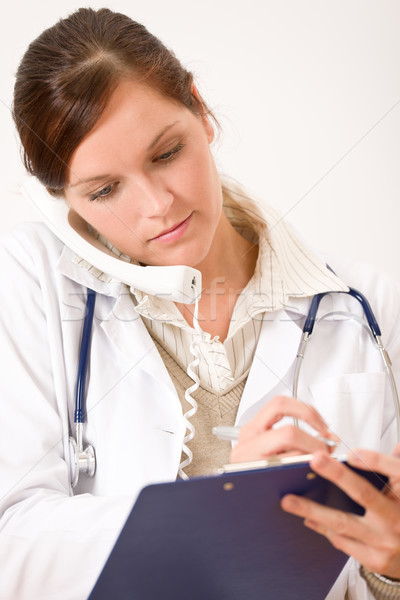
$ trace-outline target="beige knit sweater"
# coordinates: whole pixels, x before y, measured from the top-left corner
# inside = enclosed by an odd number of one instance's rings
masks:
[[[195,428],[195,436],[189,445],[193,455],[193,460],[183,471],[190,477],[217,472],[218,468],[229,462],[231,443],[226,441],[221,441],[212,434],[212,428],[219,425],[233,425],[235,421],[238,407],[247,377],[246,373],[222,393],[217,393],[200,386],[192,395],[198,404],[197,413],[189,420]],[[183,413],[191,408],[185,397],[185,390],[193,385],[193,381],[186,372],[156,338],[152,337],[174,384],[182,405]],[[182,459],[187,458],[183,454]]]

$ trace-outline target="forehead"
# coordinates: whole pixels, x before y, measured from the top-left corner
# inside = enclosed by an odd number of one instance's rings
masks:
[[[187,108],[164,95],[154,87],[144,84],[129,80],[124,80],[117,85],[110,98],[102,114],[92,129],[83,141],[96,134],[100,131],[119,126],[133,125],[137,129],[139,134],[141,129],[150,129],[157,125],[171,114],[179,112],[190,112]]]
[[[76,149],[69,164],[70,171],[78,171],[88,163],[96,167],[95,163],[119,158],[128,160],[134,152],[145,152],[154,144],[164,131],[179,123],[186,123],[192,119],[197,120],[189,109],[165,96],[156,89],[150,86],[128,80],[122,82],[117,86],[98,121]]]

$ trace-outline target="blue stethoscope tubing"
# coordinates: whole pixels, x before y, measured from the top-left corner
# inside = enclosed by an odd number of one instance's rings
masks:
[[[370,333],[380,352],[385,368],[390,383],[396,419],[397,439],[400,442],[400,404],[398,392],[392,369],[392,363],[388,353],[383,344],[381,337],[381,331],[371,307],[368,301],[364,295],[356,289],[349,287],[347,292],[334,292],[337,293],[344,293],[353,297],[360,303],[369,327]],[[325,292],[314,296],[304,325],[301,339],[296,357],[295,371],[293,381],[292,396],[298,399],[298,389],[300,370],[304,357],[307,344],[313,332],[320,303],[324,296],[333,292]],[[298,426],[298,420],[294,419],[295,424]]]
[[[94,476],[96,468],[96,460],[94,447],[90,444],[83,448],[83,428],[86,417],[85,405],[86,387],[91,340],[91,336],[94,314],[96,295],[93,290],[88,289],[86,306],[79,358],[77,383],[76,387],[75,400],[74,420],[76,437],[69,437],[70,449],[73,459],[71,472],[71,486],[74,488],[78,482],[80,473],[82,472],[90,477]]]
[[[76,438],[70,437],[70,447],[73,458],[72,463],[71,486],[75,487],[79,479],[79,474],[83,473],[90,477],[94,476],[96,468],[96,461],[94,448],[91,444],[83,448],[83,428],[85,421],[85,393],[91,341],[91,335],[95,303],[95,291],[88,289],[87,301],[81,343],[75,401],[74,417]],[[392,394],[395,411],[397,428],[397,438],[400,442],[400,405],[398,393],[392,370],[392,364],[389,356],[381,341],[381,332],[368,300],[357,290],[351,288],[346,292],[334,292],[347,294],[353,297],[361,304],[370,332],[378,347],[391,385]],[[297,353],[292,393],[294,398],[298,398],[298,388],[300,372],[307,344],[313,332],[320,303],[324,296],[333,292],[326,292],[315,295],[311,303],[304,325],[301,339]],[[297,418],[294,423],[298,425]]]

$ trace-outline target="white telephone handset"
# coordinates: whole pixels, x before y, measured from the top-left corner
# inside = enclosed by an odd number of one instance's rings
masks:
[[[126,284],[152,295],[161,296],[166,299],[187,304],[191,304],[200,298],[201,290],[201,273],[196,269],[182,265],[170,266],[140,266],[131,264],[114,257],[108,249],[97,241],[90,233],[84,220],[75,213],[71,211],[63,199],[53,197],[37,179],[33,178],[23,185],[22,190],[25,197],[34,203],[41,213],[47,225],[57,237],[93,266]]]

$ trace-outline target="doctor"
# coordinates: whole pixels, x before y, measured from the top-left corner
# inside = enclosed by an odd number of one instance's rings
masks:
[[[268,208],[231,181],[221,181],[209,146],[214,136],[211,114],[177,58],[139,24],[109,10],[82,9],[45,31],[28,49],[18,69],[13,113],[29,170],[48,190],[50,203],[68,203],[70,221],[94,247],[128,264],[154,266],[189,265],[202,273],[202,294],[195,307],[158,295],[156,277],[151,294],[84,260],[72,243],[66,244],[44,224],[25,224],[2,239],[1,333],[3,364],[0,400],[0,420],[4,425],[0,439],[0,559],[3,569],[0,598],[9,600],[38,598],[81,599],[88,597],[140,489],[147,484],[209,472],[229,459],[230,444],[213,439],[210,431],[215,424],[243,425],[242,435],[232,454],[235,461],[288,452],[317,452],[317,469],[338,480],[343,476],[331,472],[327,447],[313,434],[339,438],[341,448],[366,447],[390,475],[400,472],[396,460],[377,452],[391,454],[397,440],[392,400],[378,354],[361,325],[346,314],[362,316],[358,305],[344,293],[348,284],[361,289],[373,306],[399,379],[400,353],[400,295],[393,283],[362,266],[329,260],[337,276]],[[371,551],[361,555],[348,546],[349,561],[328,596],[330,600],[385,598],[398,589],[394,580],[400,577],[400,534],[391,533],[398,546],[385,561],[378,543],[400,512],[398,498],[392,494],[390,514],[385,505],[367,514],[353,538]],[[81,476],[74,489],[71,485],[71,455],[68,439],[72,429],[78,355],[88,287],[97,293],[86,404],[85,442],[95,445],[97,466],[94,478]],[[304,403],[290,397],[295,356],[303,322],[314,293],[333,292],[322,301],[319,327],[308,352],[298,393]],[[302,514],[323,534],[333,527],[332,515],[288,497],[283,508]],[[355,495],[363,482],[347,479],[342,485]],[[303,429],[293,427],[293,416],[303,421]]]

